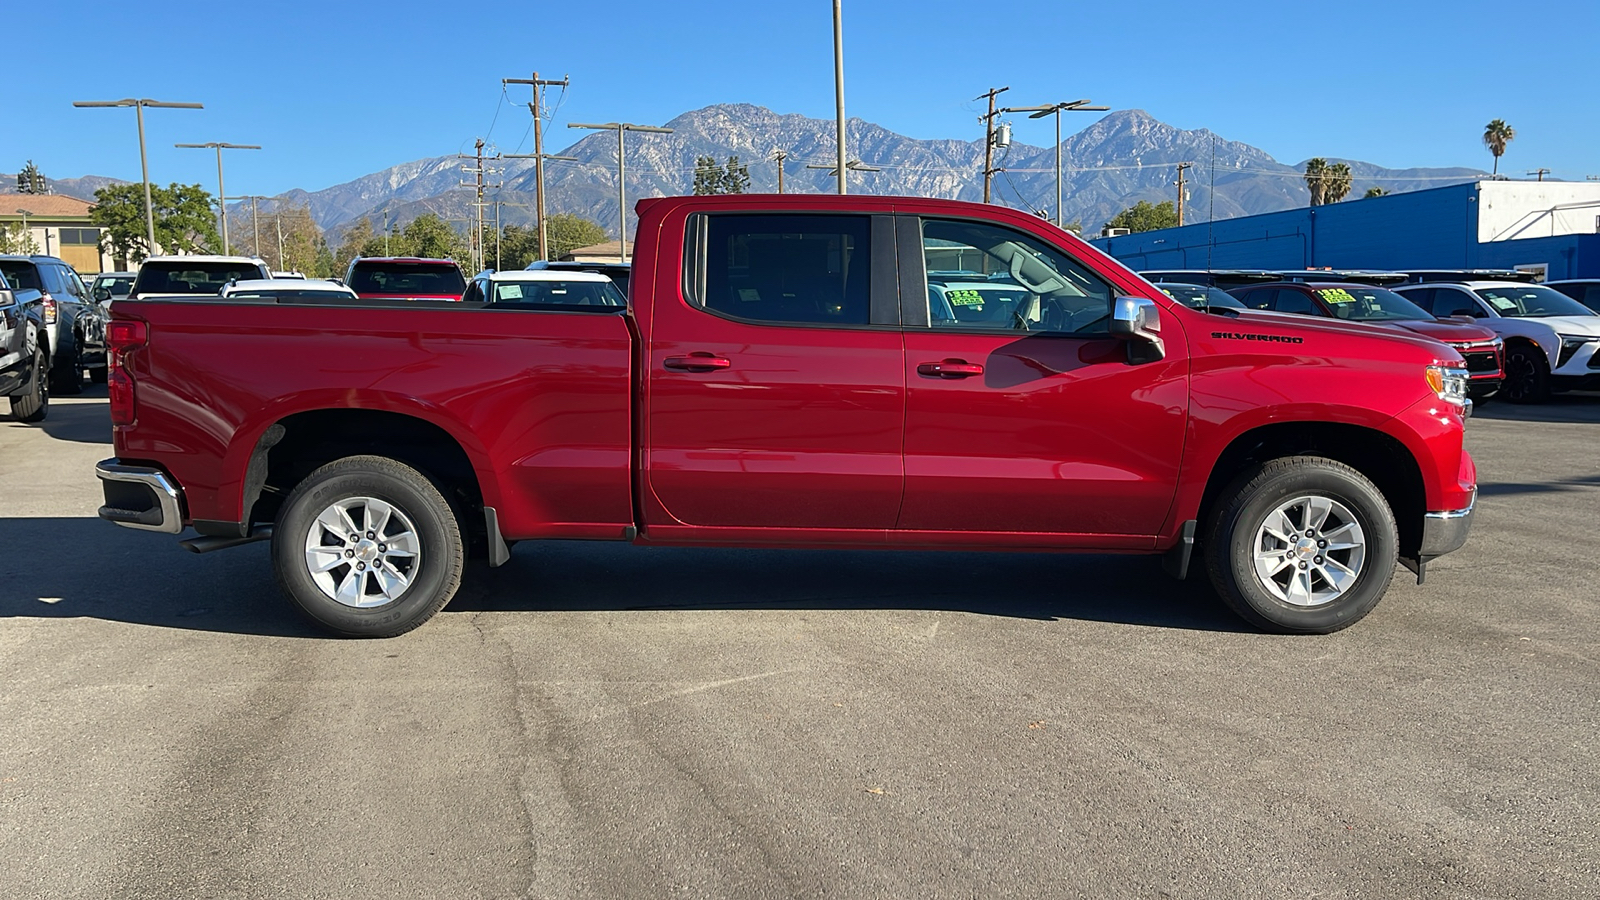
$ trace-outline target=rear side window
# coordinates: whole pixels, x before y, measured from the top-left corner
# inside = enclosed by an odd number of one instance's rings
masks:
[[[1277,291],[1270,289],[1257,289],[1259,290],[1240,291],[1235,294],[1246,307],[1252,309],[1271,309]]]
[[[696,250],[686,261],[690,268],[687,285],[690,302],[728,317],[759,322],[861,326],[870,324],[870,216],[791,215],[705,215],[693,218],[691,228],[699,230]]]
[[[466,281],[458,268],[452,265],[417,263],[358,262],[354,268],[349,286],[360,294],[384,294],[445,295],[462,296],[466,288]]]
[[[1280,312],[1308,315],[1319,315],[1320,311],[1309,297],[1300,291],[1291,289],[1278,289],[1273,309]]]
[[[1446,288],[1434,289],[1431,305],[1425,306],[1435,317],[1468,316],[1481,319],[1485,314],[1473,296],[1464,291]]]
[[[217,295],[231,281],[260,279],[268,276],[261,266],[247,263],[233,262],[194,262],[179,260],[146,262],[138,274],[135,284],[135,292],[141,295],[152,294],[172,294]]]

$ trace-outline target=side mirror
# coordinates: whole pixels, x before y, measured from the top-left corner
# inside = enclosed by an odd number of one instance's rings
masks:
[[[1153,361],[1165,358],[1164,345],[1158,333],[1161,329],[1159,306],[1149,298],[1124,296],[1114,299],[1109,327],[1111,335],[1129,342],[1129,363],[1134,364]]]
[[[102,303],[108,302],[112,300],[112,295],[110,289],[103,287],[96,287],[92,292],[94,299]]]

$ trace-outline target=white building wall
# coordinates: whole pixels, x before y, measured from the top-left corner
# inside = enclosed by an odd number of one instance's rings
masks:
[[[1478,239],[1480,243],[1573,234],[1591,234],[1600,232],[1600,182],[1523,182],[1479,181]]]

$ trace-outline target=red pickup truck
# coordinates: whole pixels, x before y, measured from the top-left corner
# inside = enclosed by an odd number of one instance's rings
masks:
[[[450,601],[472,549],[501,565],[511,542],[551,537],[673,545],[1099,552],[1157,554],[1182,578],[1195,552],[1224,602],[1255,626],[1283,632],[1328,633],[1360,620],[1383,597],[1399,560],[1422,578],[1426,562],[1465,543],[1476,495],[1475,468],[1463,445],[1467,373],[1457,352],[1421,336],[1266,311],[1188,308],[1073,236],[1021,211],[908,197],[742,196],[643,200],[628,304],[564,305],[556,292],[540,303],[236,301],[148,298],[114,305],[110,394],[117,457],[99,464],[107,519],[131,527],[201,535],[185,543],[198,552],[268,538],[281,588],[310,617],[340,635],[395,636],[419,625]]]

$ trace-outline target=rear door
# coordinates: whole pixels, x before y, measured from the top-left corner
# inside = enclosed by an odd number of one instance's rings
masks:
[[[902,490],[901,436],[904,412],[902,349],[895,284],[893,218],[886,215],[708,212],[690,216],[683,263],[663,256],[657,264],[674,270],[656,275],[645,354],[644,476],[646,521],[656,536],[712,537],[711,529],[767,529],[767,538],[818,539],[796,530],[859,530],[876,530],[881,540],[896,521]]]
[[[898,218],[903,316],[906,321],[906,486],[896,539],[910,543],[949,540],[974,532],[988,533],[985,543],[1144,547],[1163,525],[1175,492],[1187,413],[1187,350],[1175,321],[1169,325],[1165,359],[1133,363],[1126,343],[1109,335],[1109,312],[1117,288],[1091,266],[1029,232],[986,221],[905,216]]]

